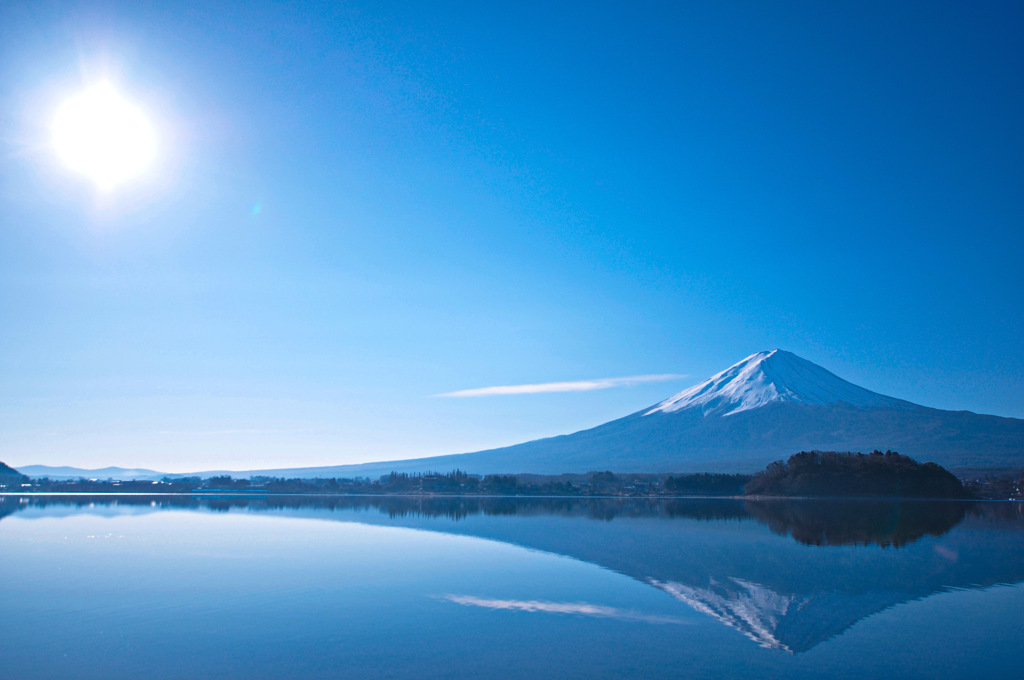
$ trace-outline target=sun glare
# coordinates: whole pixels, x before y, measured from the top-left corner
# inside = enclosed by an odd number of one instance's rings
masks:
[[[100,191],[108,191],[145,171],[156,155],[156,137],[153,127],[140,109],[120,95],[111,84],[104,82],[64,102],[60,107],[53,121],[53,142],[56,153],[68,168],[89,177]]]

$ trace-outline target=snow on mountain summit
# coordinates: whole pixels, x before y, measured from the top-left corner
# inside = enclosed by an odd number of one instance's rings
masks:
[[[643,415],[650,415],[658,412],[671,413],[687,409],[701,408],[702,414],[726,416],[760,407],[773,402],[795,402],[820,405],[842,402],[861,407],[908,407],[910,403],[870,391],[843,380],[827,370],[792,353],[777,349],[772,351],[755,353],[705,381],[679,393],[660,403]]]

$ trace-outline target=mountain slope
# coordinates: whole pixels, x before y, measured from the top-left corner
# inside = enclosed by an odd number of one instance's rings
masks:
[[[649,408],[584,431],[487,451],[412,460],[317,469],[319,475],[373,476],[393,470],[408,472],[459,468],[474,473],[533,473],[552,474],[609,469],[618,472],[754,471],[773,461],[803,450],[869,451],[875,449],[893,449],[922,461],[932,461],[948,467],[1024,466],[1024,420],[929,408],[863,389],[792,353],[776,350],[756,353],[707,380]]]
[[[28,481],[28,478],[24,474],[0,461],[0,487],[8,487],[17,486]]]

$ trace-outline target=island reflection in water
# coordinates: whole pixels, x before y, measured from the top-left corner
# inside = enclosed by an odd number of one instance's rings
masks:
[[[845,632],[860,620],[898,605],[940,593],[1024,582],[1024,517],[1018,503],[831,501],[747,501],[731,499],[637,499],[303,496],[142,496],[124,497],[10,496],[0,498],[0,516],[42,517],[163,513],[169,510],[248,516],[315,519],[420,530],[493,541],[566,557],[608,569],[670,596],[687,611],[698,612],[741,633],[761,647],[801,654]],[[603,615],[609,607],[482,596],[474,592],[445,594],[446,601],[470,608]],[[626,613],[618,618],[670,622],[679,617],[671,613],[645,617]]]

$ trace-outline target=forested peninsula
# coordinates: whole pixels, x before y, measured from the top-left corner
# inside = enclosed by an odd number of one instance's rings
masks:
[[[845,497],[924,498],[957,499],[974,497],[956,476],[935,463],[919,463],[911,458],[892,451],[881,452],[876,450],[869,454],[807,451],[793,455],[786,462],[777,461],[767,466],[766,470],[754,476],[744,487],[744,495],[782,497]]]

